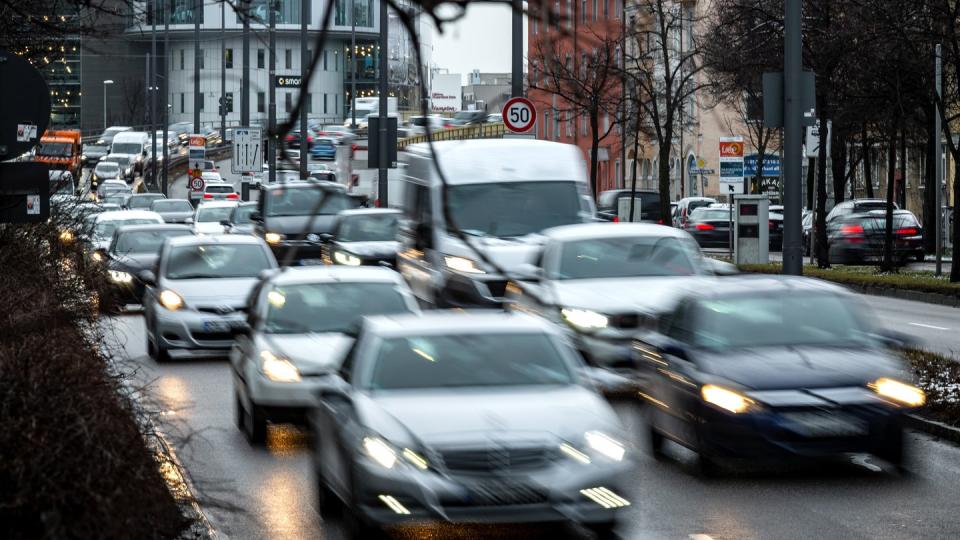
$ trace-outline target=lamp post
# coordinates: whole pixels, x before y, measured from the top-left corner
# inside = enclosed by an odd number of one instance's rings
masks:
[[[106,99],[107,85],[111,85],[115,82],[109,79],[103,81],[104,88],[103,93],[103,122],[104,130],[106,130],[107,124],[107,116]]]

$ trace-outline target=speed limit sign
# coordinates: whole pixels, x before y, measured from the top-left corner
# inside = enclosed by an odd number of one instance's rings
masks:
[[[528,99],[524,97],[515,97],[508,100],[504,105],[502,112],[503,121],[506,128],[515,133],[525,133],[529,131],[534,127],[536,120],[536,110],[534,104]]]
[[[190,185],[193,192],[200,192],[204,190],[205,184],[204,180],[201,177],[191,178]]]

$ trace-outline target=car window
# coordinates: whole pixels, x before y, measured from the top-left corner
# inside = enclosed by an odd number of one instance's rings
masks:
[[[237,224],[249,224],[253,223],[251,217],[257,210],[256,206],[252,205],[246,206],[239,206],[235,208],[230,218],[232,223]]]
[[[150,208],[153,202],[158,197],[139,197],[135,196],[130,198],[127,204],[128,208],[132,209],[143,208]]]
[[[539,385],[566,385],[574,382],[571,370],[558,348],[547,335],[540,333],[465,333],[452,335],[431,335],[385,339],[381,344],[371,371],[368,388],[378,390],[428,388]]]
[[[699,208],[690,215],[690,220],[729,220],[731,215],[729,210],[725,209],[717,209]]]
[[[292,334],[354,331],[363,316],[404,313],[411,312],[398,285],[391,283],[377,283],[337,282],[279,286],[267,293],[268,310],[264,320],[264,332],[274,334]]]
[[[172,230],[132,231],[119,233],[114,243],[112,250],[113,253],[123,254],[132,253],[158,253],[163,243],[167,238],[193,234],[188,230],[174,229]]]
[[[656,276],[686,276],[696,274],[695,252],[696,248],[678,238],[670,236],[660,237],[641,237],[603,238],[569,242],[564,243],[560,251],[560,262],[551,278],[560,280]]]
[[[482,236],[486,235],[503,237],[520,236],[538,232],[550,227],[583,222],[577,183],[572,181],[530,181],[526,182],[499,182],[455,185],[448,188],[450,214],[455,216],[457,225],[466,233]]]
[[[167,257],[166,267],[166,277],[173,280],[180,279],[248,278],[255,277],[264,270],[271,269],[273,265],[262,247],[255,244],[203,244],[201,245],[179,246],[171,249]]]
[[[205,191],[208,193],[222,194],[233,193],[235,189],[230,185],[207,185]]]
[[[207,207],[201,206],[197,211],[196,223],[206,223],[211,222],[218,223],[225,220],[228,220],[233,210],[233,207],[227,206]]]
[[[188,201],[176,201],[154,200],[151,205],[151,210],[158,212],[193,212],[193,207]]]
[[[117,228],[128,225],[137,225],[156,224],[159,222],[155,219],[145,218],[134,218],[132,219],[123,219],[103,220],[96,223],[93,233],[94,239],[103,241],[112,237]]]
[[[297,188],[295,189],[281,189],[268,191],[265,203],[265,216],[297,216],[310,215],[317,208],[317,214],[322,215],[335,214],[352,207],[349,196],[338,191],[332,191],[324,189],[308,188]]]
[[[341,219],[337,233],[337,240],[343,242],[391,241],[396,239],[399,221],[397,215],[368,215],[351,216]]]

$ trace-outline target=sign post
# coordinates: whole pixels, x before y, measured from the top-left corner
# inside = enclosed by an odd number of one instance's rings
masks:
[[[532,101],[524,97],[513,97],[505,103],[502,110],[502,114],[505,127],[513,133],[526,133],[532,130],[536,123],[537,115],[536,109]]]
[[[233,174],[249,173],[259,173],[263,171],[261,146],[262,140],[262,132],[260,128],[239,127],[233,129],[233,151],[231,161],[231,170]]]
[[[204,188],[204,182],[202,175],[205,160],[206,136],[194,134],[189,136],[188,141],[188,169],[189,183],[191,191],[191,199],[198,199]]]
[[[719,144],[719,178],[721,193],[726,190],[735,193],[743,193],[744,179],[744,142],[742,137],[738,136],[732,137],[721,137]]]

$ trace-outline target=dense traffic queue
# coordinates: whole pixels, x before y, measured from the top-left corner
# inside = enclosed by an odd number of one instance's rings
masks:
[[[253,446],[266,443],[272,423],[292,422],[309,428],[320,510],[342,512],[355,538],[371,538],[381,525],[413,521],[578,522],[602,538],[613,534],[621,511],[631,505],[624,482],[640,439],[656,457],[668,455],[668,441],[698,452],[701,473],[714,475],[733,459],[829,458],[868,451],[898,468],[905,463],[904,414],[925,403],[896,352],[903,339],[878,326],[856,296],[837,286],[803,278],[738,276],[730,265],[705,257],[689,231],[655,223],[605,223],[599,221],[577,148],[543,141],[485,140],[415,145],[407,150],[403,179],[390,187],[391,209],[364,208],[341,184],[317,180],[262,186],[257,204],[229,200],[201,203],[189,218],[187,201],[151,200],[150,209],[91,212],[89,229],[76,233],[104,265],[120,294],[143,306],[148,352],[157,363],[211,355],[230,358],[237,426]],[[630,395],[644,405],[647,434],[628,433],[604,395]],[[690,223],[711,206],[684,209]]]

